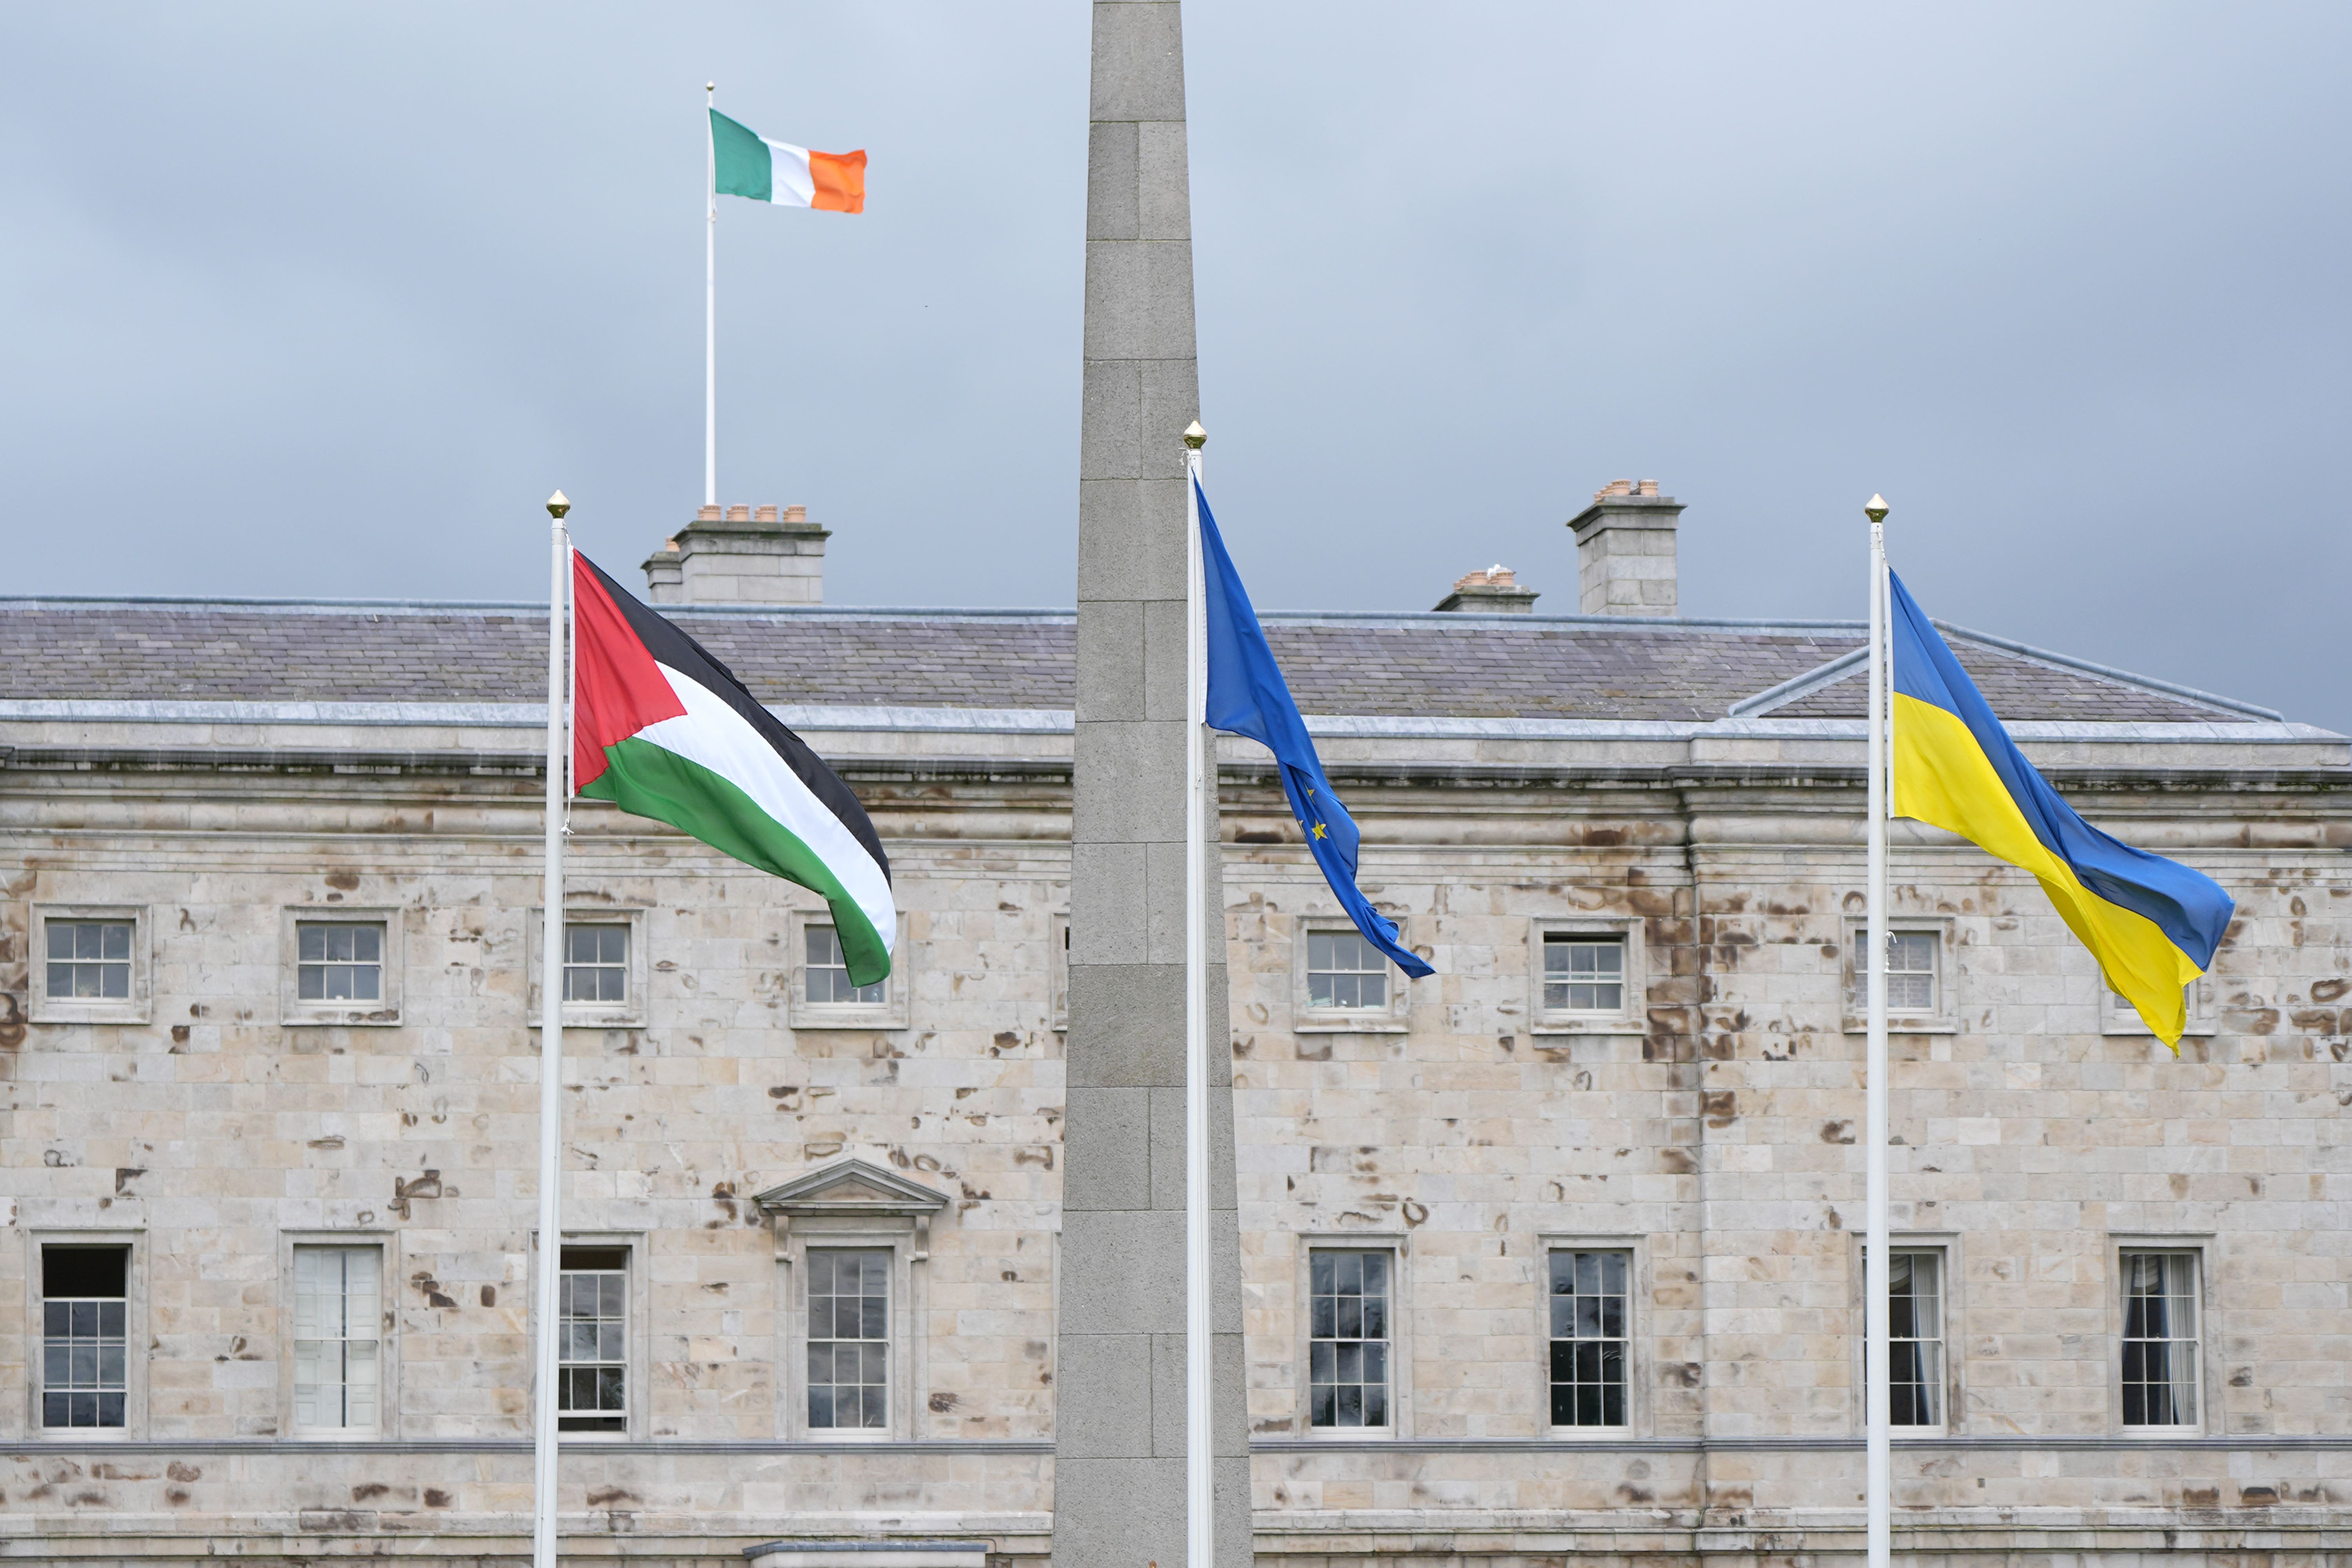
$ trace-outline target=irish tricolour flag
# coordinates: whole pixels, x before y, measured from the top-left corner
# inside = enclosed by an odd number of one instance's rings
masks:
[[[862,150],[845,153],[822,153],[764,139],[743,125],[713,110],[709,111],[713,142],[715,192],[785,205],[852,213],[863,211],[866,154]]]
[[[677,827],[731,858],[817,891],[830,905],[852,984],[877,984],[889,973],[896,917],[887,861],[867,815],[841,779],[699,645],[620,587],[583,555],[573,554],[574,791]]]

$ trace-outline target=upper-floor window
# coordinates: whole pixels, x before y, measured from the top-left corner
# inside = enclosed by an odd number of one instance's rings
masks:
[[[2198,1254],[2185,1251],[2125,1251],[2121,1256],[2123,1280],[2122,1394],[2124,1424],[2128,1426],[2184,1426],[2197,1424],[2200,1363]]]
[[[50,920],[47,921],[47,995],[53,1000],[128,1000],[131,994],[133,922],[128,920]]]
[[[1938,982],[1939,939],[1937,932],[1914,931],[1889,931],[1886,940],[1886,1003],[1889,1013],[1934,1014],[1939,1012]]]
[[[383,1373],[382,1356],[381,1249],[374,1246],[297,1246],[293,1251],[295,1299],[294,1358],[294,1420],[297,1430],[315,1432],[373,1432],[378,1426]]]
[[[1895,1426],[1934,1426],[1944,1421],[1944,1337],[1942,1295],[1942,1253],[1931,1249],[1889,1252],[1890,1423]]]
[[[384,924],[378,922],[344,922],[297,921],[297,999],[303,1001],[380,1001],[383,994]]]
[[[117,1246],[52,1245],[42,1247],[43,1338],[41,1376],[41,1425],[47,1428],[121,1428],[125,1426],[128,1389],[128,1247]]]
[[[1562,1248],[1549,1254],[1550,1424],[1556,1426],[1622,1426],[1628,1424],[1631,1254],[1617,1250],[1574,1250]]]
[[[1314,1250],[1309,1257],[1309,1393],[1311,1426],[1320,1428],[1381,1428],[1390,1426],[1390,1373],[1391,1283],[1395,1254],[1387,1250]]]
[[[558,1429],[562,1432],[626,1432],[628,1412],[628,1247],[602,1246],[567,1246],[561,1247],[558,1297]]]
[[[1543,1009],[1548,1013],[1623,1013],[1625,1005],[1626,939],[1620,933],[1546,932],[1543,938]]]
[[[1309,1006],[1319,1009],[1384,1010],[1388,1007],[1388,958],[1357,931],[1308,931],[1307,984]]]
[[[890,1250],[877,1248],[812,1250],[807,1253],[807,1374],[808,1426],[813,1429],[884,1430],[888,1426]]]
[[[862,986],[852,984],[836,927],[812,923],[804,927],[806,1001],[816,1005],[879,1005],[885,1003],[887,980]]]
[[[630,926],[621,923],[588,923],[566,921],[562,998],[567,1003],[625,1004],[628,1001]]]

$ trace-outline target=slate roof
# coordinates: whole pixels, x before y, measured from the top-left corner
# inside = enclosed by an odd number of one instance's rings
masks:
[[[530,702],[541,695],[545,616],[531,606],[31,599],[0,602],[0,700]],[[1266,616],[1268,637],[1307,713],[1704,721],[1723,718],[1734,703],[1800,678],[1860,646],[1862,628],[1843,623],[1639,622],[1590,616],[1279,614]],[[667,612],[769,703],[1066,710],[1074,706],[1074,616],[1069,613],[824,609],[721,610],[680,606]],[[1958,652],[1999,713],[2012,721],[2244,721],[2248,713],[2106,672],[2066,667],[1958,639]],[[1754,717],[1861,717],[1859,676],[1801,690]]]

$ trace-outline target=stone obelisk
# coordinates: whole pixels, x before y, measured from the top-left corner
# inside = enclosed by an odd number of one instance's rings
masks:
[[[1181,20],[1178,0],[1097,0],[1093,12],[1085,300],[1066,1165],[1058,1321],[1055,1561],[1076,1568],[1182,1568],[1186,1559],[1185,1233],[1185,484],[1181,432],[1199,414]],[[1246,1568],[1251,1557],[1223,919],[1213,787],[1207,803],[1206,986],[1209,1026],[1216,1552],[1218,1568]]]

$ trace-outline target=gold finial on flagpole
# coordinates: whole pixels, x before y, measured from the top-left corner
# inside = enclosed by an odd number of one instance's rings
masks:
[[[545,504],[550,516],[559,521],[564,519],[568,512],[571,504],[563,492],[558,489]]]
[[[1891,509],[1880,495],[1874,493],[1864,509],[1866,517],[1874,523],[1882,523]]]
[[[1182,436],[1185,446],[1192,450],[1198,451],[1203,447],[1207,439],[1207,433],[1197,419],[1189,424]]]

